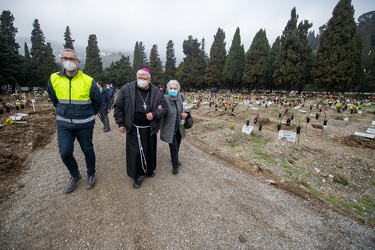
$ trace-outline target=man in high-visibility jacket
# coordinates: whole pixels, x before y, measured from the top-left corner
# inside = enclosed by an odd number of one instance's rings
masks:
[[[98,112],[101,106],[102,100],[99,89],[96,84],[93,78],[83,73],[78,67],[81,64],[76,52],[71,49],[66,49],[61,53],[61,58],[64,68],[62,71],[54,73],[50,76],[47,86],[48,95],[56,110],[57,129],[59,153],[63,162],[68,169],[71,176],[64,189],[66,193],[72,192],[77,186],[82,177],[78,168],[77,162],[73,155],[75,138],[77,139],[84,154],[86,163],[87,173],[86,189],[90,189],[94,187],[96,183],[96,159],[93,144],[93,132],[95,121],[95,116]]]

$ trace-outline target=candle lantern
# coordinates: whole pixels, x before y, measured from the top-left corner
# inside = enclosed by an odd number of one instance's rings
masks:
[[[324,120],[323,125],[326,126],[328,121],[326,120]]]
[[[317,113],[316,114],[315,118],[318,119],[319,119],[320,115],[321,114]]]
[[[289,119],[288,117],[285,125],[289,126],[291,122],[290,116]]]
[[[300,134],[301,130],[301,127],[299,125],[296,129],[296,133],[299,134]]]

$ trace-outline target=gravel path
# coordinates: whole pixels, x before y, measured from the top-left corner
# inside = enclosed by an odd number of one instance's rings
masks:
[[[186,139],[182,143],[180,155],[182,165],[179,173],[176,177],[171,171],[168,144],[158,141],[158,165],[156,176],[145,180],[140,189],[133,189],[131,179],[126,175],[125,162],[125,135],[118,132],[113,124],[110,133],[103,133],[98,121],[95,131],[94,140],[97,157],[97,186],[91,190],[86,190],[84,186],[86,176],[83,155],[76,144],[76,154],[84,179],[72,194],[63,194],[63,187],[69,176],[58,155],[56,135],[48,146],[30,155],[26,163],[30,167],[19,181],[25,185],[7,201],[1,205],[1,222],[0,249],[375,249],[375,229],[358,224],[349,219],[319,205],[314,201],[309,201],[294,197],[268,184],[263,183],[194,147]]]

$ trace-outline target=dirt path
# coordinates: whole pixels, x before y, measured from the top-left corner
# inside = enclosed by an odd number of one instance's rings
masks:
[[[68,178],[67,172],[58,155],[56,135],[53,136],[52,143],[30,155],[26,162],[28,169],[20,180],[25,186],[14,194],[9,200],[1,204],[1,222],[0,249],[373,249],[375,242],[375,228],[361,225],[326,208],[319,203],[294,197],[268,184],[260,182],[255,178],[196,148],[187,140],[183,141],[181,151],[181,170],[177,176],[172,175],[167,143],[158,142],[158,166],[155,178],[147,178],[140,189],[133,189],[131,179],[126,175],[125,164],[125,135],[118,132],[113,124],[111,133],[101,132],[101,125],[97,123],[94,137],[97,156],[97,170],[98,184],[93,190],[85,190],[83,180],[75,192],[67,195],[63,193],[63,187]],[[84,159],[77,145],[76,155],[85,178]]]

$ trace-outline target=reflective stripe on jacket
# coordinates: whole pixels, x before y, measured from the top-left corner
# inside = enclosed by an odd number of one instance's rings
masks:
[[[95,111],[90,97],[90,93],[93,83],[93,78],[85,74],[81,71],[78,71],[77,75],[70,79],[67,76],[60,73],[55,73],[51,75],[50,82],[55,93],[56,97],[58,101],[56,107],[56,117],[57,121],[61,121],[69,123],[78,124],[82,124],[90,122],[95,120]]]

